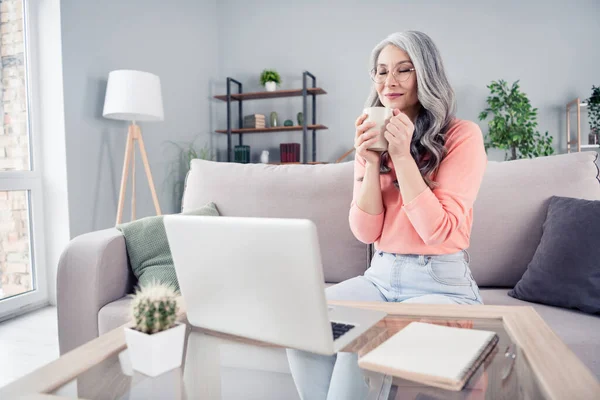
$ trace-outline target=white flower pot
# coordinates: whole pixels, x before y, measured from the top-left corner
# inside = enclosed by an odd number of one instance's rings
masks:
[[[267,81],[265,85],[267,91],[272,92],[272,91],[276,91],[276,82],[272,81]]]
[[[169,329],[152,335],[148,334],[129,328],[125,328],[125,338],[129,352],[132,369],[149,376],[154,377],[168,371],[181,366],[186,329],[186,325],[182,323],[178,323],[175,327]]]

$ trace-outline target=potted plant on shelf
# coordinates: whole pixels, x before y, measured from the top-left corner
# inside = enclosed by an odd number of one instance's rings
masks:
[[[274,70],[269,70],[265,69],[261,74],[260,79],[261,85],[265,86],[267,91],[275,91],[277,86],[281,84],[281,78],[279,74]]]
[[[125,328],[125,336],[131,362],[132,369],[153,377],[181,366],[186,328],[184,323],[177,322],[178,305],[177,300],[178,292],[170,285],[155,282],[140,287],[133,296],[131,311],[133,326]]]
[[[599,144],[600,142],[600,87],[592,86],[592,94],[588,100],[587,98],[588,110],[588,116],[590,129],[589,138],[589,144]]]
[[[530,158],[550,155],[554,153],[552,145],[552,138],[547,132],[543,135],[536,131],[537,123],[537,109],[532,107],[526,95],[520,91],[518,81],[514,82],[510,88],[504,80],[494,81],[487,86],[492,94],[486,99],[489,107],[480,113],[479,120],[485,120],[491,113],[493,117],[489,122],[488,140],[485,144],[486,153],[489,147],[505,149],[505,160],[513,160],[523,158]]]

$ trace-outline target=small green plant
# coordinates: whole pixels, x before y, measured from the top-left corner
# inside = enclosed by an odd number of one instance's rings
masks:
[[[194,159],[201,159],[214,161],[215,157],[213,153],[210,149],[207,144],[200,148],[195,147],[195,141],[182,145],[180,145],[174,142],[169,142],[178,147],[180,151],[180,161],[189,169],[191,161]]]
[[[175,326],[176,322],[178,309],[177,298],[178,294],[173,286],[155,282],[139,287],[133,297],[131,309],[132,319],[135,324],[134,329],[148,334],[152,334],[163,331]]]
[[[600,134],[600,87],[592,86],[592,94],[588,100],[587,98],[588,108],[588,115],[590,130],[598,135]]]
[[[279,74],[274,70],[270,70],[264,69],[266,70],[263,70],[260,76],[260,82],[262,86],[263,86],[268,82],[272,81],[279,85],[281,84],[281,78]]]
[[[488,123],[489,128],[488,139],[485,144],[486,153],[489,147],[505,150],[505,160],[513,160],[523,158],[530,158],[554,154],[552,143],[553,138],[547,132],[543,135],[537,131],[537,108],[532,108],[529,100],[526,95],[520,91],[518,80],[509,87],[503,79],[498,82],[494,81],[486,87],[490,89],[491,94],[487,99],[488,107],[480,113],[479,120],[484,120],[492,113],[492,118]]]
[[[177,157],[175,161],[168,166],[170,170],[165,179],[167,180],[172,179],[174,184],[172,193],[176,211],[181,209],[181,202],[185,186],[185,180],[190,168],[190,164],[193,159],[201,159],[215,161],[217,156],[215,154],[206,143],[203,147],[196,146],[196,142],[200,135],[199,135],[191,142],[187,142],[178,143],[171,141],[166,142],[177,148]],[[166,184],[162,187],[171,187]]]

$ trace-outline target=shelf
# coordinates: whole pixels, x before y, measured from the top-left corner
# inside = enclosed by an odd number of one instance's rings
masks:
[[[588,105],[589,104],[585,102],[581,102],[581,101],[578,97],[567,104],[567,109],[568,111],[572,110],[576,110],[578,108],[576,107],[578,100],[579,102],[579,108],[586,108]]]
[[[231,100],[237,101],[241,100],[262,99],[302,96],[302,89],[295,89],[291,90],[282,90],[270,92],[251,92],[239,94],[231,94]],[[327,92],[321,88],[308,88],[307,91],[309,95],[314,95],[326,94]],[[223,101],[227,101],[227,95],[218,95],[213,97]]]
[[[569,111],[575,111],[577,110],[577,106],[576,108],[575,104],[571,104],[573,105],[569,105],[568,108]],[[585,108],[587,107],[587,103],[580,103],[580,107],[578,108]]]
[[[243,144],[243,134],[279,132],[302,132],[301,153],[300,159],[306,164],[309,159],[309,137],[312,136],[312,160],[316,162],[317,138],[316,131],[329,128],[316,122],[317,109],[316,111],[317,95],[328,94],[324,89],[317,87],[316,77],[308,71],[303,71],[302,76],[302,84],[301,88],[296,89],[269,91],[263,91],[243,93],[243,84],[232,77],[227,77],[226,92],[230,95],[218,95],[213,98],[224,101],[227,105],[227,129],[219,129],[214,132],[228,135],[227,146],[227,161],[231,162],[234,158],[233,145],[230,134],[239,134],[239,145]],[[243,108],[244,100],[286,98],[299,96],[302,100],[302,112],[304,118],[303,124],[292,126],[285,126],[254,128],[242,128],[234,129],[234,126],[240,127],[244,114]],[[234,100],[238,102],[239,108],[237,116],[239,120],[237,124],[231,113],[231,104]],[[308,115],[309,111],[308,104],[309,96],[312,101],[312,125],[309,125]],[[236,85],[238,90],[233,90],[232,85]],[[309,134],[308,130],[312,131],[312,135]]]
[[[571,153],[572,148],[575,144],[575,151],[579,151],[585,149],[596,149],[600,148],[600,145],[588,144],[581,144],[577,148],[577,144],[582,142],[581,123],[582,115],[581,109],[588,107],[588,103],[580,100],[583,100],[580,98],[575,98],[575,99],[566,104],[566,134],[567,138],[566,143],[567,143],[566,148],[567,153]],[[577,116],[575,125],[576,131],[576,135],[574,140],[571,139],[571,118],[574,110],[577,112]]]
[[[585,149],[600,148],[600,144],[583,144],[579,146],[581,149]],[[572,141],[567,143],[568,146],[573,146],[577,145],[577,141]]]
[[[280,127],[260,128],[254,128],[232,129],[231,132],[233,134],[259,133],[275,132],[288,131],[303,131],[303,126],[278,126]],[[328,129],[326,126],[319,124],[315,125],[307,125],[308,130],[319,130]],[[227,134],[227,130],[216,130],[217,133]]]

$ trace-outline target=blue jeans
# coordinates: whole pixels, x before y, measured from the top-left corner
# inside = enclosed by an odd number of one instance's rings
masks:
[[[326,289],[326,296],[330,300],[379,301],[436,304],[482,304],[480,293],[469,268],[469,256],[466,250],[451,254],[439,255],[410,255],[394,254],[377,251],[373,257],[370,268],[363,275],[345,281]],[[369,383],[358,366],[356,353],[341,353],[331,356],[325,356],[297,350],[287,349],[288,360],[294,381],[302,400],[340,399],[349,400],[366,398],[369,388]]]

